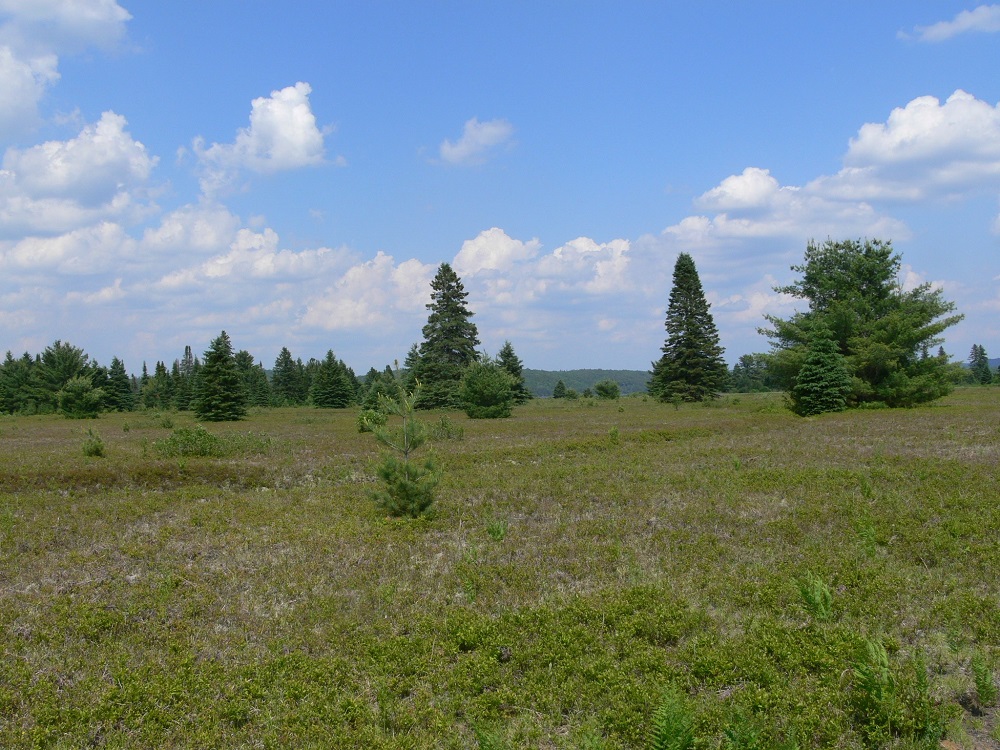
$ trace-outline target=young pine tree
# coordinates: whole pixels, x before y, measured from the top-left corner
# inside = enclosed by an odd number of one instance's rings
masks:
[[[428,437],[426,426],[414,416],[414,409],[418,394],[401,392],[397,398],[382,397],[381,409],[384,414],[401,417],[399,426],[390,426],[380,421],[370,421],[365,431],[371,431],[378,442],[388,449],[376,471],[385,483],[385,489],[373,491],[373,499],[380,508],[393,516],[407,516],[415,518],[428,514],[434,499],[434,492],[439,479],[439,473],[432,455],[418,461],[413,455],[426,441]]]
[[[226,332],[222,331],[219,337],[213,340],[204,355],[204,362],[199,372],[192,407],[198,419],[209,421],[235,421],[244,418],[247,412],[247,396],[242,378],[235,359],[230,339]]]
[[[525,403],[533,397],[525,384],[522,362],[517,356],[510,341],[506,341],[497,356],[497,363],[515,379],[514,392],[514,402],[518,405]]]
[[[724,350],[719,343],[719,335],[710,312],[693,259],[688,253],[681,253],[676,261],[665,323],[667,334],[661,359],[653,364],[653,372],[648,388],[649,392],[662,401],[669,401],[676,397],[692,402],[715,398],[726,386],[728,371],[722,356]]]

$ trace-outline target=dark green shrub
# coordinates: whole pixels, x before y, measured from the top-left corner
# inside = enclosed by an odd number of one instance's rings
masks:
[[[98,418],[104,396],[104,391],[99,388],[94,388],[91,378],[87,376],[78,376],[69,380],[57,394],[58,410],[68,418],[79,419]]]
[[[511,416],[514,403],[516,381],[504,368],[489,358],[474,363],[468,367],[462,379],[460,393],[466,414],[473,419],[503,418]]]
[[[605,379],[595,384],[593,388],[597,398],[603,400],[616,400],[620,397],[621,393],[619,384],[613,380]]]
[[[87,433],[87,437],[82,447],[84,455],[90,457],[101,457],[105,456],[105,445],[99,434],[88,428]]]

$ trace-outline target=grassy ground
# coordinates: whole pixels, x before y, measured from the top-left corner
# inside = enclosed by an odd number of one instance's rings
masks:
[[[614,403],[539,401],[518,409],[510,420],[473,422],[453,413],[445,417],[465,435],[432,444],[443,472],[434,519],[402,522],[381,517],[369,499],[378,452],[372,436],[356,432],[354,411],[278,410],[255,413],[242,423],[206,426],[216,457],[182,456],[168,441],[195,424],[191,415],[111,414],[87,424],[55,417],[0,418],[0,747],[638,748],[652,746],[658,716],[671,707],[689,719],[696,748],[939,747],[1000,747],[993,717],[1000,653],[999,389],[964,389],[928,408],[796,418],[772,395],[728,397],[711,406],[663,406],[637,397]],[[100,435],[105,456],[85,456],[88,429]]]

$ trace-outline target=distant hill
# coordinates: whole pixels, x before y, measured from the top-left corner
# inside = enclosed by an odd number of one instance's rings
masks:
[[[549,371],[524,368],[523,373],[526,386],[537,397],[550,397],[557,382],[561,379],[567,387],[581,393],[587,388],[591,388],[598,382],[609,379],[619,383],[622,395],[645,392],[650,373],[646,371],[623,370],[584,369],[561,371]]]

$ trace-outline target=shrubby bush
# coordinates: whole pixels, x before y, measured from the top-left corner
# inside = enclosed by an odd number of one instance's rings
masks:
[[[495,418],[505,418],[511,415],[515,399],[515,391],[516,381],[510,373],[488,356],[481,361],[475,362],[468,367],[462,379],[460,393],[466,414],[472,419]]]

